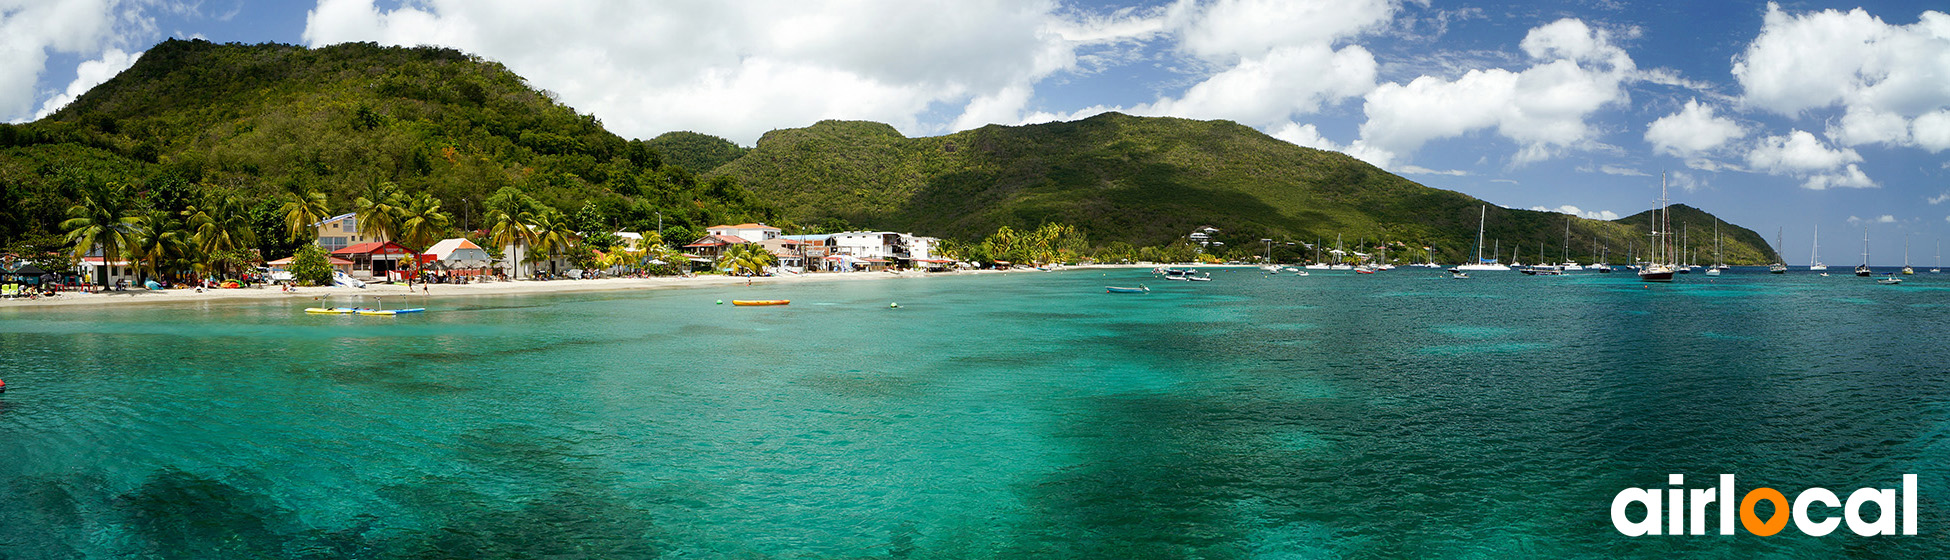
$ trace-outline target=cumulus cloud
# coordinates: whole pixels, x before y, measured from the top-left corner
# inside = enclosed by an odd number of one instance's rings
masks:
[[[1430,141],[1491,129],[1521,145],[1512,163],[1522,164],[1550,158],[1570,149],[1589,146],[1595,133],[1585,119],[1601,108],[1628,101],[1622,85],[1634,76],[1636,65],[1624,50],[1612,44],[1609,33],[1576,19],[1564,19],[1530,30],[1520,45],[1533,64],[1520,72],[1497,68],[1471,70],[1453,80],[1423,75],[1406,84],[1384,83],[1364,98],[1367,121],[1361,127],[1361,140],[1391,154],[1408,155]]]
[[[1612,211],[1585,211],[1578,207],[1573,205],[1565,205],[1555,208],[1550,208],[1542,206],[1534,206],[1529,209],[1535,211],[1563,213],[1588,219],[1601,220],[1615,220],[1621,217],[1616,213]]]
[[[1859,8],[1845,12],[1834,9],[1793,15],[1770,2],[1760,34],[1734,62],[1733,73],[1743,89],[1745,104],[1793,117],[1813,109],[1843,107],[1845,116],[1827,131],[1831,139],[1844,146],[1883,144],[1900,146],[1919,145],[1937,151],[1950,146],[1950,134],[1934,124],[1911,122],[1927,114],[1941,113],[1950,102],[1950,15],[1934,11],[1923,12],[1917,23],[1904,26],[1891,25]]]
[[[1868,188],[1878,186],[1856,166],[1863,158],[1852,148],[1832,149],[1809,132],[1794,129],[1788,136],[1771,136],[1762,140],[1747,155],[1747,163],[1753,170],[1774,175],[1797,177],[1804,180],[1802,187],[1819,191],[1833,187]]]
[[[95,86],[107,81],[128,68],[144,53],[139,52],[131,54],[116,48],[109,48],[100,59],[81,62],[77,68],[77,77],[67,87],[64,92],[46,100],[33,118],[37,120],[57,111]]]
[[[1938,196],[1931,197],[1927,200],[1930,205],[1937,205],[1950,200],[1950,191],[1946,191]]]
[[[54,2],[0,2],[0,120],[23,120],[36,115],[35,101],[55,94],[37,90],[37,83],[45,71],[49,53],[66,53],[84,56],[95,56],[113,48],[126,47],[131,35],[147,32],[154,24],[144,15],[143,4],[120,0],[73,0]],[[80,93],[69,91],[62,94],[71,97]]]
[[[1679,112],[1660,118],[1649,125],[1644,138],[1652,144],[1656,152],[1682,157],[1690,157],[1716,150],[1731,141],[1745,136],[1745,130],[1732,119],[1716,116],[1711,106],[1701,105],[1694,99],[1688,101]]]
[[[1850,216],[1847,221],[1852,224],[1875,223],[1896,223],[1897,219],[1892,215],[1882,215],[1877,217],[1865,218]]]
[[[920,116],[940,106],[956,108],[953,127],[975,126],[1020,114],[1039,80],[1076,66],[1078,48],[1154,32],[1140,17],[1063,18],[1052,0],[980,2],[878,0],[844,3],[811,3],[780,0],[667,4],[641,3],[428,0],[384,10],[369,0],[322,0],[309,13],[303,41],[314,46],[351,41],[372,41],[392,45],[436,44],[456,48],[502,62],[540,87],[556,92],[565,103],[602,118],[607,126],[626,136],[648,137],[669,130],[701,130],[749,144],[767,130],[830,118],[865,119],[887,122],[911,133],[934,133],[947,123],[922,124]]]

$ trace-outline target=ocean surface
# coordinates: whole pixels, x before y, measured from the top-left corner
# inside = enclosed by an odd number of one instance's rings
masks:
[[[1211,269],[1212,283],[1167,282],[1132,269],[430,301],[428,313],[395,317],[307,316],[299,303],[227,302],[199,306],[0,309],[0,559],[87,558],[1561,558],[1950,557],[1950,275],[1919,274],[1894,287],[1851,276],[1770,275],[1754,268],[1648,286],[1623,273],[1544,278],[1490,272],[1462,281],[1430,269],[1270,276],[1245,268]],[[1703,489],[1728,472],[1746,489],[1897,488],[1905,472],[1920,475],[1918,536],[1778,535],[1624,537],[1610,524],[1611,499],[1625,487],[1663,488],[1674,472]],[[730,299],[792,298],[788,307],[731,307]],[[1104,294],[1104,286],[1142,284],[1151,294]]]

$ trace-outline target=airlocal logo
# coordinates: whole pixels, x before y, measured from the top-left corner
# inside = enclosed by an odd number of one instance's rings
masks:
[[[1611,519],[1615,529],[1627,536],[1666,535],[1705,535],[1709,507],[1718,504],[1718,535],[1734,535],[1736,511],[1742,527],[1752,534],[1765,537],[1781,533],[1791,518],[1799,532],[1818,537],[1830,534],[1845,520],[1850,530],[1861,536],[1896,535],[1897,520],[1900,516],[1903,535],[1915,535],[1917,519],[1917,474],[1902,475],[1902,490],[1862,488],[1850,493],[1845,504],[1834,492],[1821,488],[1810,488],[1799,493],[1791,503],[1781,491],[1764,487],[1749,491],[1736,502],[1735,475],[1721,474],[1717,488],[1692,489],[1670,488],[1662,492],[1658,489],[1628,488],[1618,493],[1611,503]],[[1642,520],[1634,521],[1628,517],[1628,507],[1634,503],[1642,505],[1646,513]],[[1771,502],[1773,512],[1763,521],[1755,508],[1760,502]],[[1876,505],[1876,519],[1864,520],[1864,505]],[[1684,486],[1684,475],[1670,474],[1669,486]],[[1841,512],[1812,510],[1816,507],[1841,508]],[[1896,505],[1900,498],[1902,506],[1899,514]]]

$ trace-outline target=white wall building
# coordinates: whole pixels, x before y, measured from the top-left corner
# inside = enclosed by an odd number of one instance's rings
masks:
[[[750,242],[760,242],[781,237],[782,229],[759,223],[744,223],[746,224],[710,226],[707,230],[708,235],[727,236],[734,236]]]

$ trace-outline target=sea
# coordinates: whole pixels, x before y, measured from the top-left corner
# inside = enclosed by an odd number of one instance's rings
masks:
[[[1950,550],[1950,276],[1921,273],[1894,287],[1847,275],[1736,269],[1723,276],[1683,275],[1675,284],[1642,284],[1627,272],[1546,277],[1480,272],[1462,280],[1433,269],[1267,275],[1255,268],[1213,268],[1210,282],[1165,281],[1142,269],[1092,269],[892,280],[432,299],[424,313],[391,317],[305,315],[309,301],[0,309],[0,558],[1186,558],[1219,559],[1436,558],[1945,558]],[[1611,519],[1614,501],[1625,489],[1715,488],[1720,474],[1735,474],[1739,490],[1825,488],[1846,499],[1857,488],[1900,489],[1904,474],[1918,475],[1916,535],[1803,534],[1793,522],[1776,536],[1719,535],[1716,504],[1707,535],[1623,535]],[[786,307],[734,307],[731,299],[791,299]],[[1842,516],[1842,508],[1814,507],[1815,520]],[[1106,293],[1105,286],[1141,286],[1150,293]]]

